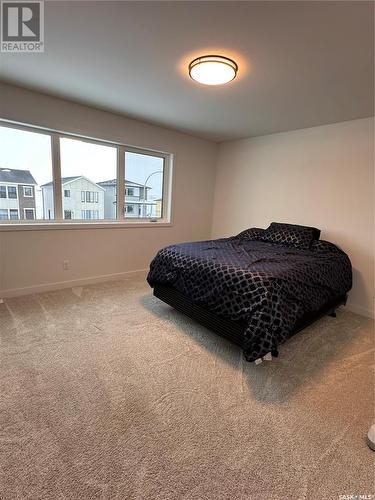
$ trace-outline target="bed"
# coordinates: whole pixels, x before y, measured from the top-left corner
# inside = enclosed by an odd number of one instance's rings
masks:
[[[320,231],[315,228],[279,223],[273,223],[266,229],[254,228],[248,229],[233,237],[220,239],[171,245],[160,250],[151,263],[147,281],[154,290],[154,295],[219,334],[241,346],[248,361],[258,360],[270,353],[278,356],[278,346],[304,327],[325,314],[335,315],[335,309],[346,302],[347,295],[352,285],[352,268],[348,256],[334,244],[320,239]]]

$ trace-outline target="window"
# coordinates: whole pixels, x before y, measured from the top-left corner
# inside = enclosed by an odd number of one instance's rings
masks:
[[[81,194],[81,200],[82,202],[91,203],[99,203],[99,194],[98,192],[90,191],[85,191],[87,192],[82,191]]]
[[[164,169],[165,157],[129,151],[125,151],[125,158],[126,182],[130,182],[138,185],[139,195],[139,203],[138,218],[144,218],[156,219],[163,217],[163,196],[164,174]],[[125,192],[125,204],[129,201],[128,197],[132,195],[129,194],[130,187]],[[125,209],[125,217],[129,212]],[[134,188],[131,190],[134,192]]]
[[[41,220],[62,222],[74,219],[74,223],[85,221],[125,221],[129,218],[132,223],[148,219],[152,222],[168,221],[170,209],[171,164],[170,155],[103,141],[75,136],[28,126],[15,125],[0,120],[0,218],[4,224]],[[61,177],[61,186],[55,184]]]
[[[70,220],[74,218],[73,213],[73,211],[71,210],[64,210],[64,219],[66,219]]]
[[[19,213],[18,209],[10,209],[9,212],[9,219],[12,220],[18,220],[19,218]]]
[[[9,220],[13,223],[17,222],[17,219],[23,221],[48,219],[47,210],[51,209],[51,219],[54,219],[54,191],[52,181],[52,133],[3,125],[0,121],[0,208],[9,210]],[[25,204],[28,211],[25,213]]]
[[[99,211],[97,210],[82,210],[82,219],[89,220],[94,219],[98,219],[99,217]]]
[[[8,198],[11,199],[17,199],[17,187],[15,186],[8,186],[7,191],[8,189]]]
[[[98,192],[90,191],[81,191],[81,202],[92,203],[99,203],[99,194]]]
[[[117,186],[117,147],[104,145],[83,140],[73,139],[62,137],[60,141],[61,161],[61,173],[62,179],[69,178],[69,187],[71,191],[71,200],[63,199],[63,209],[69,210],[74,209],[77,217],[79,213],[82,219],[87,220],[112,220],[117,218],[115,197]],[[88,209],[87,204],[95,204],[95,210]],[[78,198],[80,202],[74,201]],[[73,192],[77,192],[76,197]]]
[[[32,208],[27,208],[29,209],[24,209],[24,213],[26,221],[27,220],[34,220],[35,218],[35,210]]]
[[[30,186],[23,186],[23,196],[26,197],[33,197],[33,188]]]

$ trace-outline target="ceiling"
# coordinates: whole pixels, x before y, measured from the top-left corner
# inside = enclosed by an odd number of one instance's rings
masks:
[[[0,54],[0,78],[4,81],[84,103],[216,141],[261,135],[370,116],[373,112],[373,3],[358,1],[268,1],[260,2],[208,1],[176,2],[47,1],[45,5],[45,52],[41,54]],[[192,81],[187,74],[187,63],[195,57],[208,53],[217,53],[231,57],[239,63],[238,77],[231,83],[218,87],[207,87]]]

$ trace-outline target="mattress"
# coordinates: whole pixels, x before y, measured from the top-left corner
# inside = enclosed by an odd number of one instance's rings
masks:
[[[158,284],[171,286],[193,302],[227,320],[238,321],[245,324],[243,349],[247,360],[252,361],[275,349],[289,337],[299,320],[309,313],[317,312],[325,305],[346,294],[352,287],[352,271],[349,258],[344,252],[332,243],[321,240],[313,241],[309,249],[301,249],[256,239],[258,233],[249,231],[247,235],[221,239],[171,245],[159,251],[151,263],[147,280],[152,287]]]

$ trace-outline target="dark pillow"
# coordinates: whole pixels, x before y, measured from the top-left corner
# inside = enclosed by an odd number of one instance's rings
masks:
[[[262,240],[303,249],[309,249],[312,241],[318,239],[320,235],[320,230],[312,227],[281,223],[272,222],[268,228],[264,232],[261,237]]]
[[[262,234],[263,234],[265,230],[260,228],[251,228],[244,230],[235,236],[234,237],[235,239],[244,240],[258,240],[262,239]]]

